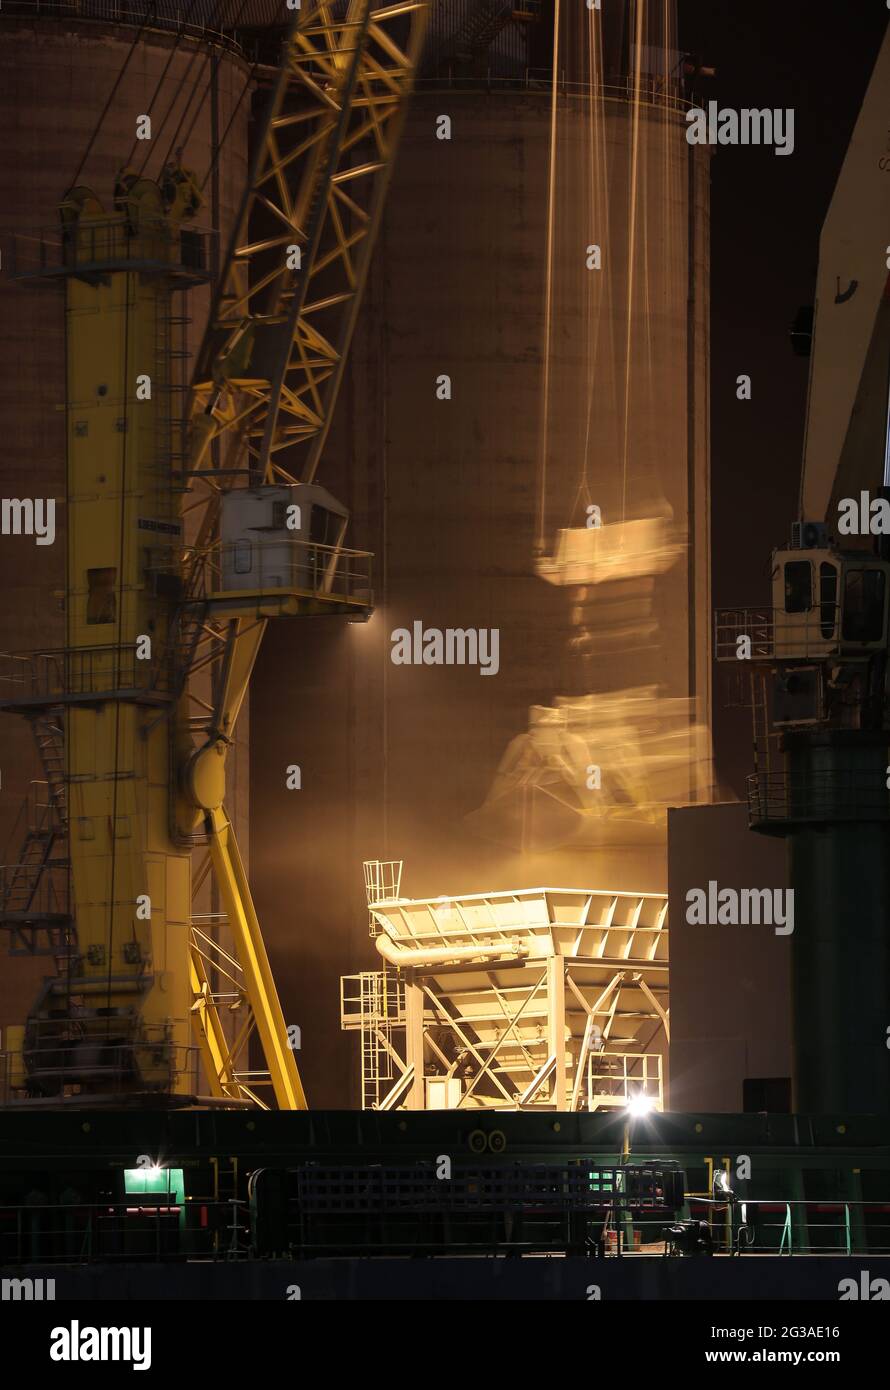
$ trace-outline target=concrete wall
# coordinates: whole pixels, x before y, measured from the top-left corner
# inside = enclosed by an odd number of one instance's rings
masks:
[[[670,1061],[670,1109],[690,1111],[741,1112],[744,1078],[791,1077],[790,935],[780,936],[768,925],[691,925],[686,922],[687,891],[716,881],[720,888],[785,888],[788,884],[784,841],[748,831],[746,807],[738,802],[670,810],[668,820],[671,1032]]]
[[[301,1061],[311,1104],[345,1106],[357,1103],[356,1040],[338,1033],[338,976],[380,965],[368,933],[360,864],[364,857],[405,858],[403,893],[422,896],[548,884],[663,891],[667,878],[663,829],[616,847],[569,833],[540,851],[521,844],[521,815],[492,829],[474,820],[510,742],[526,733],[531,705],[549,706],[557,697],[651,682],[707,711],[707,160],[690,162],[680,114],[645,107],[640,145],[647,192],[636,209],[633,310],[627,315],[630,132],[624,106],[611,104],[603,134],[609,164],[609,201],[591,206],[580,182],[589,109],[582,99],[565,100],[554,287],[553,390],[548,458],[548,543],[573,519],[582,461],[587,451],[592,488],[607,521],[621,505],[625,369],[629,370],[627,514],[660,489],[686,539],[676,567],[655,582],[656,637],[645,649],[590,657],[578,652],[578,589],[551,587],[534,574],[545,283],[549,106],[546,95],[443,92],[414,98],[328,451],[319,479],[352,508],[351,544],[374,550],[377,610],[366,627],[324,619],[271,625],[252,685],[252,885],[288,1021],[302,1026]],[[417,620],[434,627],[498,627],[501,671],[491,678],[470,667],[393,666],[390,633]],[[593,411],[587,415],[591,306],[584,286],[601,304]],[[584,250],[594,240],[604,245],[603,281],[585,281]],[[435,140],[436,116],[452,115],[453,141]],[[302,767],[302,791],[285,790],[287,764]],[[452,400],[436,400],[438,374],[452,375]],[[696,211],[691,242],[688,227],[690,182]]]

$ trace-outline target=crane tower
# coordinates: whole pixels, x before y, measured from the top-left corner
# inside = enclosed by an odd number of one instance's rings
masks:
[[[343,548],[348,512],[314,480],[328,430],[423,37],[427,5],[307,0],[292,20],[183,411],[179,408],[184,292],[209,279],[210,247],[198,221],[202,198],[197,177],[176,158],[154,180],[122,168],[109,208],[91,187],[74,186],[62,202],[60,235],[41,239],[37,259],[18,273],[63,281],[67,346],[67,524],[66,645],[59,651],[8,654],[3,661],[0,709],[26,717],[37,739],[49,789],[43,814],[2,883],[0,922],[15,949],[54,957],[56,969],[7,1041],[7,1094],[23,1103],[251,1103],[305,1109],[305,1097],[225,801],[227,755],[267,619],[336,612],[366,618],[373,602],[369,555]],[[232,951],[194,920],[193,897],[213,874],[231,934]],[[250,1066],[251,1039],[262,1054],[262,1066]],[[223,1000],[235,1016],[234,1030],[224,1024]]]

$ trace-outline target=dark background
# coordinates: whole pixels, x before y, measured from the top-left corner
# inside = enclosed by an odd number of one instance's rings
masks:
[[[813,4],[798,0],[717,0],[679,0],[680,47],[717,70],[714,78],[696,82],[697,95],[730,107],[793,107],[795,112],[795,153],[779,157],[762,148],[733,148],[729,159],[716,147],[712,163],[711,232],[711,432],[713,606],[767,602],[770,549],[786,540],[796,513],[805,416],[808,362],[792,353],[788,331],[798,308],[813,301],[820,230],[889,16],[884,0]],[[738,796],[751,763],[750,713],[726,707],[720,671],[714,689],[714,727],[719,775]],[[752,401],[736,400],[736,377],[744,372],[752,377]]]

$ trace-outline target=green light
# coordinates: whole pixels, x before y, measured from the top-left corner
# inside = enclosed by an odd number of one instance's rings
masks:
[[[153,1194],[163,1194],[173,1201],[182,1203],[184,1199],[184,1185],[183,1170],[179,1168],[165,1168],[156,1166],[124,1169],[125,1193],[129,1196],[139,1196]]]

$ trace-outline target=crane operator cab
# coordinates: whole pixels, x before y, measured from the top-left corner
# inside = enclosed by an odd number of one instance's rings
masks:
[[[825,526],[795,528],[795,538],[817,530],[814,545],[798,544],[772,552],[772,659],[776,664],[774,694],[775,722],[780,725],[827,723],[848,726],[859,722],[855,710],[884,704],[884,672],[888,640],[888,596],[890,592],[890,564],[865,549],[840,550],[829,537]]]
[[[842,655],[861,656],[886,647],[888,631],[888,580],[890,565],[861,551],[843,553],[832,547],[810,550],[778,550],[773,552],[774,657],[781,658]]]
[[[220,525],[222,587],[225,591],[283,589],[327,595],[332,590],[350,513],[329,493],[316,483],[231,489],[222,495]]]

